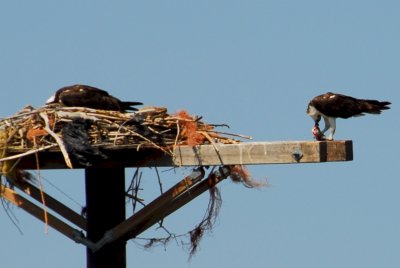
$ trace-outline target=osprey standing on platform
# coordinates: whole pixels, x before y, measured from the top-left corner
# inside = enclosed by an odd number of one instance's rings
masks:
[[[373,114],[380,114],[384,110],[391,109],[388,107],[391,103],[387,101],[382,101],[363,99],[358,99],[345,95],[328,92],[328,93],[314,97],[308,104],[307,114],[311,116],[315,123],[314,129],[318,129],[318,134],[314,134],[317,138],[324,135],[324,134],[329,128],[330,134],[327,140],[332,140],[336,129],[336,118],[342,118],[346,119],[355,116],[362,116],[366,113]],[[319,122],[322,116],[324,118],[325,126],[323,130],[319,132]]]
[[[122,101],[110,95],[106,91],[93,87],[85,85],[80,85],[75,85],[64,87],[56,91],[55,95],[49,98],[46,104],[58,103],[65,106],[70,107],[84,107],[96,109],[109,110],[122,112],[126,112],[127,110],[136,111],[137,109],[131,106],[143,104],[140,102],[132,102]]]

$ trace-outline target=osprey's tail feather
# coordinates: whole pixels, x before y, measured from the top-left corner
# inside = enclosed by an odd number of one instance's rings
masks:
[[[142,105],[144,104],[140,102],[133,102],[125,101],[121,101],[119,104],[122,111],[126,111],[128,110],[135,111],[139,110],[136,108],[131,106]]]
[[[362,112],[373,114],[381,114],[382,110],[386,110],[391,108],[387,105],[390,105],[391,103],[392,102],[385,101],[369,100],[361,100]]]

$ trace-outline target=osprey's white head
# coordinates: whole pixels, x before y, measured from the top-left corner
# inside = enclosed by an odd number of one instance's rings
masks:
[[[52,95],[46,102],[45,104],[50,104],[55,102],[55,95]]]
[[[313,105],[309,104],[307,109],[307,113],[310,117],[311,116],[314,121],[317,126],[318,124],[321,119],[321,114]]]

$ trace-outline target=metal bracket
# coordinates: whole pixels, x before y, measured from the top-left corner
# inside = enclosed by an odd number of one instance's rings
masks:
[[[292,154],[293,159],[297,162],[301,162],[300,161],[303,157],[303,153],[300,149],[296,149]]]

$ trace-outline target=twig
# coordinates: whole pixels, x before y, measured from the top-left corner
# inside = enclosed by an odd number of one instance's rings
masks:
[[[132,203],[133,213],[135,213],[137,203],[139,203],[143,206],[147,205],[143,202],[144,200],[138,197],[139,190],[141,190],[140,188],[141,178],[142,173],[138,171],[141,169],[137,168],[133,176],[130,184],[125,194],[127,196],[132,199]],[[132,190],[132,194],[127,193]]]
[[[28,115],[35,114],[42,111],[46,109],[45,107],[41,107],[41,108],[36,109],[32,111],[24,113],[14,115],[7,118],[2,118],[0,119],[1,121],[6,120],[15,119],[20,117],[24,117]]]
[[[163,195],[163,189],[161,180],[157,167],[155,167],[155,169],[159,185],[161,195],[162,193]]]
[[[154,146],[155,147],[170,155],[171,155],[171,152],[170,152],[159,146],[155,143],[150,140],[144,136],[140,134],[129,129],[125,128],[125,129],[133,135],[137,136],[148,142]]]
[[[238,137],[251,140],[253,139],[253,137],[245,135],[239,134],[230,133],[226,132],[216,131],[215,130],[209,131],[205,130],[208,132],[217,134],[228,135],[236,137]]]
[[[45,234],[48,234],[48,214],[47,209],[46,202],[43,189],[43,185],[41,177],[39,161],[39,156],[36,152],[35,155],[35,157],[37,169],[38,181],[40,192],[40,193],[43,209],[45,228]]]
[[[197,131],[200,133],[212,144],[217,153],[219,153],[219,149],[216,144],[207,132],[203,131]]]
[[[49,120],[46,113],[42,112],[41,111],[40,115],[43,119],[45,123],[44,131],[45,129],[56,141],[63,155],[67,166],[72,169],[73,167],[67,151],[61,138],[55,133],[51,130],[49,124]]]
[[[179,120],[176,120],[176,125],[177,131],[174,144],[173,148],[175,152],[175,150],[176,146],[177,147],[180,134],[180,129]]]
[[[14,214],[10,209],[9,203],[3,198],[0,198],[3,208],[6,213],[8,217],[12,223],[17,229],[22,236],[23,234],[22,229],[18,226],[19,222],[15,215]]]
[[[49,145],[35,149],[32,149],[26,152],[15,155],[10,156],[8,157],[0,158],[0,162],[2,162],[19,158],[21,158],[28,155],[34,154],[38,152],[52,148],[57,146],[57,144],[52,144],[50,145]]]
[[[132,199],[136,202],[138,202],[144,206],[145,206],[145,203],[143,202],[144,200],[133,195],[128,193],[125,193],[125,194],[127,197]]]

